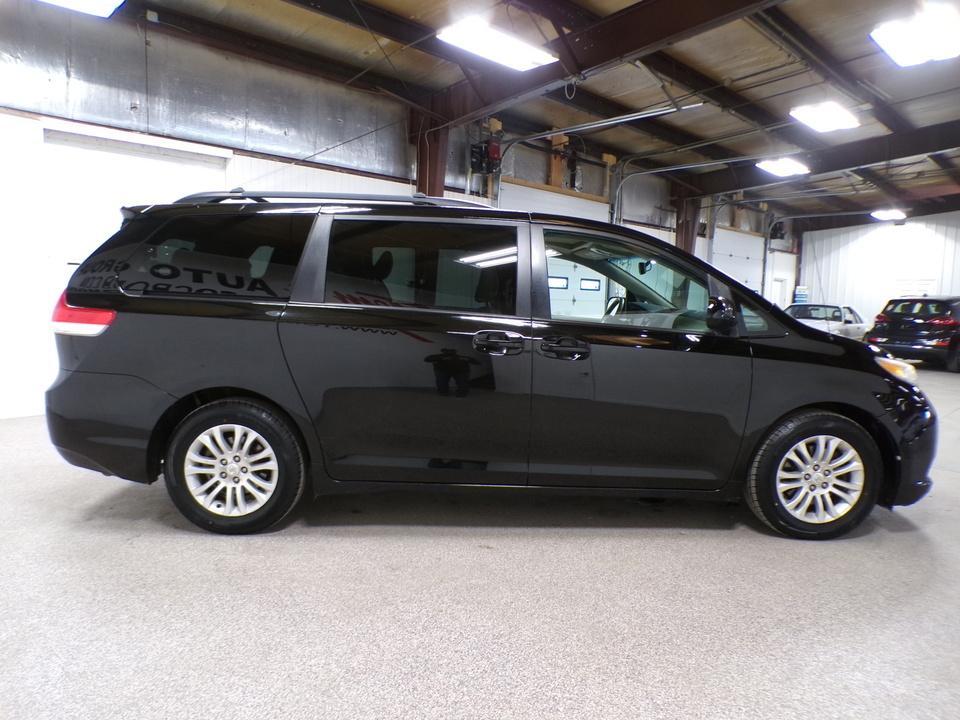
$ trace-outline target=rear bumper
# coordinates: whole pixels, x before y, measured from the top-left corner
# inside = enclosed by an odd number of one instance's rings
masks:
[[[68,463],[81,467],[139,482],[153,482],[148,470],[148,447],[152,432],[162,414],[177,398],[134,376],[61,370],[55,382],[46,393],[46,415],[49,434],[53,444]]]
[[[885,350],[896,357],[905,359],[926,360],[945,361],[949,351],[948,347],[940,347],[917,344],[890,342],[873,342],[873,344]]]

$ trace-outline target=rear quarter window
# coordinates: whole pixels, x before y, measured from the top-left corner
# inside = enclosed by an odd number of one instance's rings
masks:
[[[269,300],[289,298],[296,268],[315,214],[274,212],[236,214],[188,215],[172,219],[160,227],[144,242],[135,249],[118,272],[123,289],[131,293],[149,295],[187,295],[232,296]]]
[[[271,213],[186,215],[164,221],[146,216],[130,221],[78,268],[70,282],[69,290],[77,292],[115,291],[118,282],[129,293],[148,295],[187,295],[232,296],[266,299],[289,299],[293,278],[315,213]]]
[[[68,284],[68,290],[72,293],[97,293],[116,290],[117,274],[130,268],[127,261],[134,252],[139,244],[147,239],[160,223],[154,218],[143,217],[125,223],[118,232],[113,235],[88,257],[73,274]]]

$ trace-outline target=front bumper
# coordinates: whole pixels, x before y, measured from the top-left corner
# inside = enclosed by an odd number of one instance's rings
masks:
[[[934,408],[920,390],[889,381],[892,392],[883,398],[887,411],[886,422],[892,422],[896,446],[895,451],[899,458],[896,473],[885,486],[879,500],[880,504],[889,507],[897,505],[911,505],[923,498],[932,489],[932,480],[928,477],[936,454],[938,434],[938,420]]]
[[[152,482],[148,467],[148,447],[153,430],[164,412],[177,399],[142,379],[127,375],[96,373],[61,370],[56,380],[46,393],[46,414],[48,430],[52,443],[67,462],[77,466],[139,482]]]

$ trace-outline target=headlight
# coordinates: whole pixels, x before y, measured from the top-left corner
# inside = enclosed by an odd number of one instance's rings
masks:
[[[883,357],[875,357],[875,362],[890,374],[899,379],[914,385],[917,381],[918,375],[914,366],[905,362],[891,358]]]

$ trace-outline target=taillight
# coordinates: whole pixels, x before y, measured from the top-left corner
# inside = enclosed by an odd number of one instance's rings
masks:
[[[884,323],[889,322],[889,317],[882,313],[875,316],[875,323]]]
[[[69,305],[66,300],[66,290],[60,297],[55,308],[52,319],[54,332],[58,334],[82,336],[98,336],[108,328],[116,316],[116,311],[103,309],[77,307]]]
[[[955,318],[948,316],[941,317],[937,317],[927,321],[932,325],[951,327],[960,325],[960,321]]]

